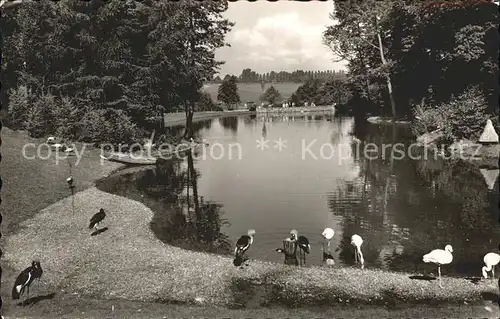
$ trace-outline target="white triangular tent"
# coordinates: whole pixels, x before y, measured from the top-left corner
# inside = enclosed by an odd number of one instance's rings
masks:
[[[485,127],[479,139],[479,143],[499,143],[499,137],[493,126],[492,121],[488,119]]]
[[[499,169],[490,170],[486,169],[480,169],[481,173],[483,176],[487,185],[489,190],[493,190],[495,188],[495,184],[499,175]]]

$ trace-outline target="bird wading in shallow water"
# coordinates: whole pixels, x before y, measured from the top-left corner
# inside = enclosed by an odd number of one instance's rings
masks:
[[[89,229],[95,228],[97,232],[99,230],[98,227],[99,223],[103,221],[105,219],[106,215],[104,211],[105,210],[101,208],[99,212],[92,216],[91,220],[90,218]]]
[[[327,266],[334,266],[335,264],[335,262],[333,256],[332,256],[330,251],[325,251],[324,244],[323,245],[322,249],[323,259],[322,257],[323,263]]]
[[[322,234],[322,235],[328,243],[328,251],[330,248],[330,244],[331,240],[334,236],[334,230],[331,228],[325,228]]]
[[[297,230],[293,229],[290,233],[290,240],[296,242],[297,245],[299,249],[300,260],[305,264],[306,260],[306,254],[310,254],[310,244],[308,239],[304,236],[299,236]]]
[[[491,252],[486,254],[483,258],[483,259],[485,266],[482,267],[482,273],[484,278],[486,279],[488,278],[487,274],[488,270],[492,272],[492,277],[494,280],[495,276],[495,266],[499,264],[500,260],[500,255],[496,253]]]
[[[41,267],[40,262],[36,260],[32,262],[31,266],[23,270],[18,276],[15,281],[14,286],[12,290],[12,299],[16,300],[20,299],[20,296],[24,293],[25,289],[27,293],[27,298],[25,301],[29,299],[29,290],[31,285],[35,279],[41,280],[40,279],[43,273],[43,271]]]
[[[236,243],[235,252],[234,250],[235,258],[236,259],[241,260],[245,260],[244,255],[248,249],[249,249],[253,242],[255,233],[255,230],[251,229],[247,231],[247,235],[242,235],[238,240]]]
[[[351,237],[351,243],[354,247],[355,245],[355,263],[358,264],[358,262],[361,266],[361,269],[364,269],[364,260],[363,255],[361,250],[361,246],[363,243],[363,239],[358,235],[356,234]]]
[[[437,249],[433,250],[429,253],[423,256],[423,261],[426,263],[433,263],[438,265],[438,269],[439,285],[442,289],[441,277],[441,273],[440,269],[441,265],[443,265],[450,264],[453,260],[453,249],[451,245],[446,245],[444,250],[440,249]]]

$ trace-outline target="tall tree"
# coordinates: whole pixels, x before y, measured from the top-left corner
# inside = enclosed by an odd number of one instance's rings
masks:
[[[228,80],[224,80],[222,84],[219,86],[217,99],[225,103],[228,107],[232,108],[235,104],[240,102],[240,97],[238,93],[237,80],[237,76],[231,76]]]
[[[359,64],[359,68],[366,80],[370,77],[380,78],[384,78],[388,93],[391,107],[392,117],[396,116],[396,108],[390,71],[391,71],[391,61],[387,59],[387,49],[385,43],[391,34],[387,26],[390,24],[389,16],[395,1],[391,1],[381,2],[373,0],[367,0],[362,2],[348,1],[335,1],[335,10],[330,19],[337,21],[337,24],[328,27],[324,34],[324,43],[340,58],[349,62],[349,67],[353,68],[355,64]],[[378,56],[378,61],[374,59],[374,51]]]
[[[177,24],[177,29],[178,41],[183,42],[184,52],[176,58],[183,67],[184,71],[183,81],[180,84],[180,92],[179,96],[183,103],[185,108],[186,118],[186,129],[183,137],[187,138],[192,135],[191,129],[193,116],[195,109],[195,103],[199,97],[199,92],[204,82],[212,78],[223,62],[215,60],[215,49],[228,45],[224,40],[224,37],[234,24],[222,16],[228,7],[228,1],[209,1],[201,2],[190,0],[186,0],[170,4],[179,7],[178,17],[171,19]]]
[[[261,101],[266,101],[270,103],[271,105],[275,103],[277,100],[281,98],[281,94],[280,93],[274,86],[270,86],[264,93],[261,97],[260,96]]]

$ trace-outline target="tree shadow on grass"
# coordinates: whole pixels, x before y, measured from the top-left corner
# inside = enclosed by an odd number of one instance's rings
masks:
[[[431,276],[423,275],[415,275],[413,276],[409,276],[410,279],[415,280],[419,280],[432,281],[438,279],[436,278]]]
[[[54,298],[56,294],[57,293],[50,293],[50,294],[32,297],[33,298],[29,298],[22,302],[18,303],[18,306],[22,306],[24,307],[30,305],[28,306],[32,306],[38,303],[43,300],[50,300]]]
[[[478,284],[481,281],[482,277],[465,277],[464,279],[469,281],[474,284]]]
[[[94,231],[91,235],[91,236],[95,236],[104,232],[108,230],[108,227],[104,227],[104,228]]]

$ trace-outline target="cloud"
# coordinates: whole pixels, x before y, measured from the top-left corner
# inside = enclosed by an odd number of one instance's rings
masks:
[[[322,42],[322,34],[326,27],[322,22],[308,23],[300,17],[299,12],[284,12],[258,18],[253,26],[248,26],[237,29],[238,21],[233,31],[228,34],[227,41],[231,44],[231,48],[223,48],[220,57],[227,62],[225,68],[229,73],[240,74],[241,70],[248,67],[260,73],[265,72],[285,70],[292,71],[297,69],[310,70],[338,69],[342,65],[332,62],[334,56]]]

